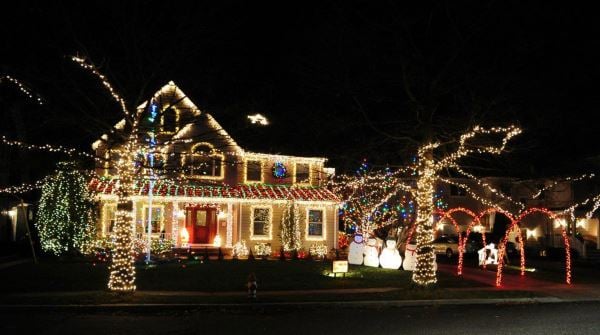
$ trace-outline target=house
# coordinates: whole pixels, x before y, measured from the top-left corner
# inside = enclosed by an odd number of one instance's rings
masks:
[[[581,203],[587,198],[597,193],[595,189],[590,189],[590,183],[581,182],[577,183],[571,180],[545,178],[545,179],[522,180],[504,177],[481,177],[481,182],[486,184],[515,200],[522,203],[524,207],[520,208],[514,203],[491,192],[473,180],[465,178],[449,178],[453,183],[466,185],[475,191],[481,198],[498,204],[515,215],[527,208],[544,208],[564,218],[554,220],[545,215],[535,213],[526,217],[519,223],[522,235],[528,248],[562,247],[563,243],[562,231],[565,227],[569,235],[576,235],[588,245],[600,248],[600,229],[596,212],[592,218],[587,218],[586,214],[591,208],[585,206],[573,212],[574,221],[564,212],[575,204]],[[468,195],[466,191],[454,185],[442,184],[437,186],[445,195],[445,200],[449,209],[461,207],[466,208],[477,214],[481,213],[490,207]],[[510,223],[510,219],[500,213],[491,212],[481,218],[481,225],[486,232],[494,232],[498,230],[502,235],[506,226]],[[452,235],[456,234],[454,227],[447,218],[437,225],[438,234]],[[458,213],[453,216],[463,232],[473,219],[463,213]],[[581,242],[572,239],[571,246],[582,253],[584,248]],[[515,236],[513,232],[509,237],[510,241],[515,242]],[[576,187],[580,184],[587,187]]]
[[[259,243],[271,244],[272,250],[279,250],[281,243],[280,233],[285,209],[297,204],[302,248],[308,250],[312,244],[335,248],[337,239],[337,210],[339,201],[335,195],[325,188],[325,180],[335,170],[325,167],[326,158],[306,157],[250,152],[241,147],[218,122],[212,115],[199,109],[172,81],[159,90],[152,98],[138,107],[137,113],[150,113],[148,117],[141,118],[140,129],[147,129],[139,134],[140,141],[147,141],[144,164],[133,196],[134,206],[134,230],[138,238],[145,236],[149,222],[153,236],[171,239],[176,247],[192,247],[219,246],[230,248],[238,242],[244,241],[249,248]],[[109,158],[106,162],[97,164],[96,171],[101,178],[92,180],[90,187],[96,191],[102,207],[98,227],[101,235],[108,237],[114,224],[117,198],[115,183],[119,182],[110,163],[116,159],[121,146],[116,135],[127,127],[122,120],[108,133],[92,145],[98,156]],[[154,153],[150,160],[148,152]]]

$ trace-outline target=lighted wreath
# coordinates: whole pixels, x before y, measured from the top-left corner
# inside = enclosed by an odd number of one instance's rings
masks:
[[[279,162],[275,162],[272,169],[272,173],[275,178],[282,179],[287,177],[287,170],[283,163]]]

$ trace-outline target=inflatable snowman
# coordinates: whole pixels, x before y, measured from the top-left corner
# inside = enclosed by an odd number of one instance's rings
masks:
[[[361,234],[356,234],[353,239],[349,246],[348,261],[349,264],[360,265],[363,263],[363,257],[364,247],[363,238]]]
[[[364,250],[364,265],[372,267],[379,267],[379,255],[377,247],[377,243],[376,239],[372,238],[369,238],[368,241],[367,245]]]
[[[409,271],[415,271],[417,262],[417,249],[416,244],[407,244],[406,247],[404,260],[403,265],[403,269]],[[437,271],[437,263],[438,262],[434,261],[434,271]]]
[[[402,263],[402,259],[396,247],[396,241],[391,239],[386,241],[386,248],[382,250],[379,260],[382,268],[389,269],[399,269]]]

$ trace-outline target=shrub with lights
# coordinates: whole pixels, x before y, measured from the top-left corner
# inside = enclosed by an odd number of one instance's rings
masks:
[[[37,218],[35,225],[39,232],[42,250],[58,256],[66,254],[88,254],[93,248],[96,232],[96,210],[93,196],[87,187],[86,177],[76,169],[75,165],[71,163],[60,163],[55,174],[48,177],[42,187],[42,193]]]
[[[301,248],[300,216],[299,212],[298,205],[292,201],[288,201],[282,213],[281,226],[280,238],[282,246],[284,251],[290,251],[297,250]]]

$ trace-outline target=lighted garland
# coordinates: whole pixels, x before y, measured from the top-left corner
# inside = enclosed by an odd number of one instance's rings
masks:
[[[53,175],[47,177],[42,187],[42,194],[37,217],[35,225],[39,232],[41,246],[44,251],[57,255],[61,255],[65,253],[79,253],[84,254],[91,250],[95,236],[96,223],[93,196],[88,189],[84,175],[74,170],[72,165],[66,164],[61,164],[58,171]]]

